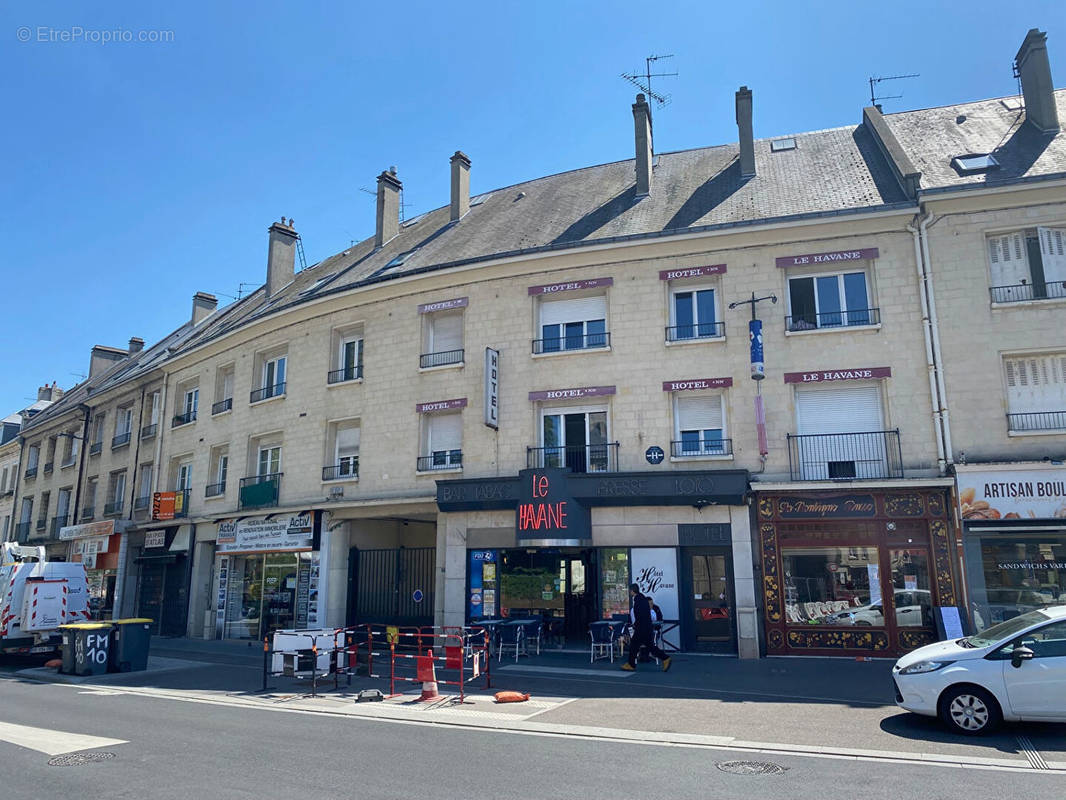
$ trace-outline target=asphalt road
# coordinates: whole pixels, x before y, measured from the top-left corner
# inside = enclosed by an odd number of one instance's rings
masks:
[[[497,731],[445,729],[433,724],[388,722],[163,699],[30,682],[0,674],[0,797],[10,800],[49,797],[223,799],[276,797],[331,798],[497,798],[624,797],[692,799],[775,796],[794,798],[926,798],[1054,796],[1062,791],[1062,775],[869,762],[850,759],[760,755],[699,747],[664,746]],[[125,740],[99,749],[116,755],[109,760],[71,767],[48,766],[49,754],[10,743],[16,725]],[[717,762],[765,759],[788,769],[780,775],[740,776],[719,771]],[[42,741],[63,743],[62,735],[45,733]]]

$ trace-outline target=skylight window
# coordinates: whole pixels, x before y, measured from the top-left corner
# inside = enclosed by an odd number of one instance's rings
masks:
[[[385,265],[385,269],[399,266],[403,264],[407,257],[408,253],[403,253],[396,256],[392,259]]]
[[[963,156],[959,156],[952,159],[951,166],[961,175],[966,175],[987,172],[998,168],[999,164],[991,154],[971,154]]]
[[[494,193],[487,193],[475,197],[470,200],[470,206],[473,207],[481,204],[488,200]]]
[[[771,152],[778,152],[796,149],[796,141],[794,137],[789,137],[771,141]]]
[[[301,295],[309,294],[313,292],[336,275],[336,273],[332,273],[319,279],[309,287],[301,291]]]

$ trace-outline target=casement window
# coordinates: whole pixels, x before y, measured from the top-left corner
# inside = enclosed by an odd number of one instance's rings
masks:
[[[988,237],[988,255],[990,267],[990,291],[993,302],[1014,302],[1054,298],[1066,298],[1066,228],[1037,227],[1036,228]]]
[[[460,412],[422,414],[421,452],[417,467],[419,471],[462,468],[462,416]]]
[[[420,359],[420,368],[428,368],[451,365],[458,365],[464,362],[463,326],[464,315],[462,310],[450,310],[424,314],[423,352]]]
[[[184,461],[179,463],[177,468],[175,484],[175,491],[179,492],[190,489],[192,485],[192,463],[188,461]]]
[[[216,370],[214,400],[211,411],[215,415],[232,410],[233,400],[235,368],[233,364],[228,364]]]
[[[581,473],[613,471],[615,467],[616,445],[612,445],[609,437],[607,408],[602,407],[578,408],[544,409],[541,414],[541,446],[538,451],[540,455],[530,466],[568,468],[572,471]]]
[[[720,316],[717,306],[717,291],[713,288],[677,287],[671,290],[670,326],[667,330],[667,341],[680,341],[724,336],[724,324],[718,321]]]
[[[193,422],[197,419],[198,411],[199,390],[198,386],[187,385],[179,389],[176,405],[176,413],[171,427],[175,427]]]
[[[1007,390],[1008,430],[1012,432],[1043,431],[1060,431],[1066,429],[1066,352],[1004,357],[1004,365]]]
[[[732,453],[725,435],[724,406],[722,394],[698,394],[690,392],[674,394],[674,409],[675,433],[672,450],[672,457],[685,457],[722,456]]]
[[[46,491],[41,494],[41,502],[36,525],[37,530],[41,530],[45,529],[47,520],[47,515],[50,503],[50,494],[52,493]]]
[[[227,482],[228,466],[228,452],[218,454],[215,466],[215,476],[217,485],[224,491]]]
[[[340,375],[339,380],[354,380],[362,377],[363,359],[363,340],[361,336],[348,336],[341,339],[339,347],[338,360]]]
[[[121,513],[123,509],[125,488],[126,484],[126,475],[125,471],[111,473],[109,477],[109,483],[107,493],[107,501],[105,507],[105,514],[116,514]]]
[[[31,472],[35,474],[39,464],[40,446],[35,444],[28,447],[27,458],[27,473]]]
[[[63,525],[67,524],[68,518],[70,512],[71,488],[64,488],[59,490],[57,497],[57,502],[56,517],[60,520]]]
[[[787,319],[787,331],[798,331],[875,324],[879,321],[878,309],[871,308],[867,275],[863,270],[840,273],[790,277],[788,281],[789,297],[789,315]]]
[[[2,477],[0,477],[0,494],[7,492],[7,486],[9,469],[6,465],[2,471]]]
[[[286,392],[286,376],[287,358],[284,354],[263,358],[260,373],[260,388],[252,393],[252,402],[282,395]]]
[[[33,501],[33,497],[27,497],[22,499],[20,515],[19,519],[21,524],[28,524],[32,518]]]
[[[152,496],[153,464],[145,464],[140,467],[140,479],[137,498],[147,507],[147,502]]]
[[[98,478],[94,476],[87,479],[81,513],[82,519],[94,517],[95,512],[95,507],[98,484]]]
[[[115,436],[126,435],[130,434],[132,427],[133,411],[132,407],[124,407],[117,410],[115,425]]]
[[[271,445],[269,446],[260,446],[258,450],[257,467],[256,475],[259,477],[273,475],[281,472],[281,445]]]
[[[149,424],[154,426],[158,425],[161,413],[161,392],[155,391],[148,397],[149,413]]]
[[[887,477],[898,459],[898,434],[884,430],[881,389],[878,384],[864,385],[796,388],[795,398],[798,435],[790,437],[792,471],[802,480],[858,479]]]
[[[360,426],[358,421],[337,422],[331,425],[331,434],[332,452],[329,457],[333,460],[323,468],[323,480],[353,479],[358,478],[359,470]]]
[[[78,457],[80,445],[80,434],[76,431],[70,431],[67,435],[63,436],[65,442],[64,447],[64,455],[61,463],[61,467],[68,467],[73,465]]]
[[[609,346],[609,335],[606,328],[607,300],[605,293],[592,296],[553,300],[542,300],[539,305],[539,325],[541,338],[534,341],[534,353],[544,353],[586,349],[605,348]]]

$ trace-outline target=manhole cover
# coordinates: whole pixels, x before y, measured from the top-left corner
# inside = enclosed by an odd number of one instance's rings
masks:
[[[743,775],[774,775],[781,774],[789,768],[770,762],[748,761],[729,761],[727,762],[717,762],[716,767],[720,770],[729,773]]]
[[[78,766],[99,761],[109,760],[115,757],[115,753],[111,752],[98,752],[91,752],[68,754],[55,757],[48,761],[48,765],[64,767],[69,766]]]

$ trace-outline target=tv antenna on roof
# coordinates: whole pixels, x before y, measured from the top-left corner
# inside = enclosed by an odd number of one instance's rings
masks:
[[[880,111],[880,105],[877,101],[885,99],[898,99],[903,97],[902,93],[897,95],[885,96],[876,96],[875,91],[875,84],[886,81],[905,79],[920,77],[920,74],[909,74],[893,76],[877,77],[872,76],[868,78],[870,90],[870,104],[877,107]]]
[[[405,213],[409,204],[405,202],[403,189],[400,190],[399,209],[399,221],[402,223],[406,221]],[[363,192],[376,198],[378,193],[364,187],[359,187],[359,191]]]
[[[665,59],[674,58],[674,54],[658,55],[653,54],[645,58],[646,66],[644,73],[622,73],[620,77],[635,85],[649,98],[655,100],[660,108],[670,103],[672,96],[658,93],[652,90],[652,77],[672,77],[677,76],[679,72],[661,73],[651,73],[651,64],[656,61]]]

